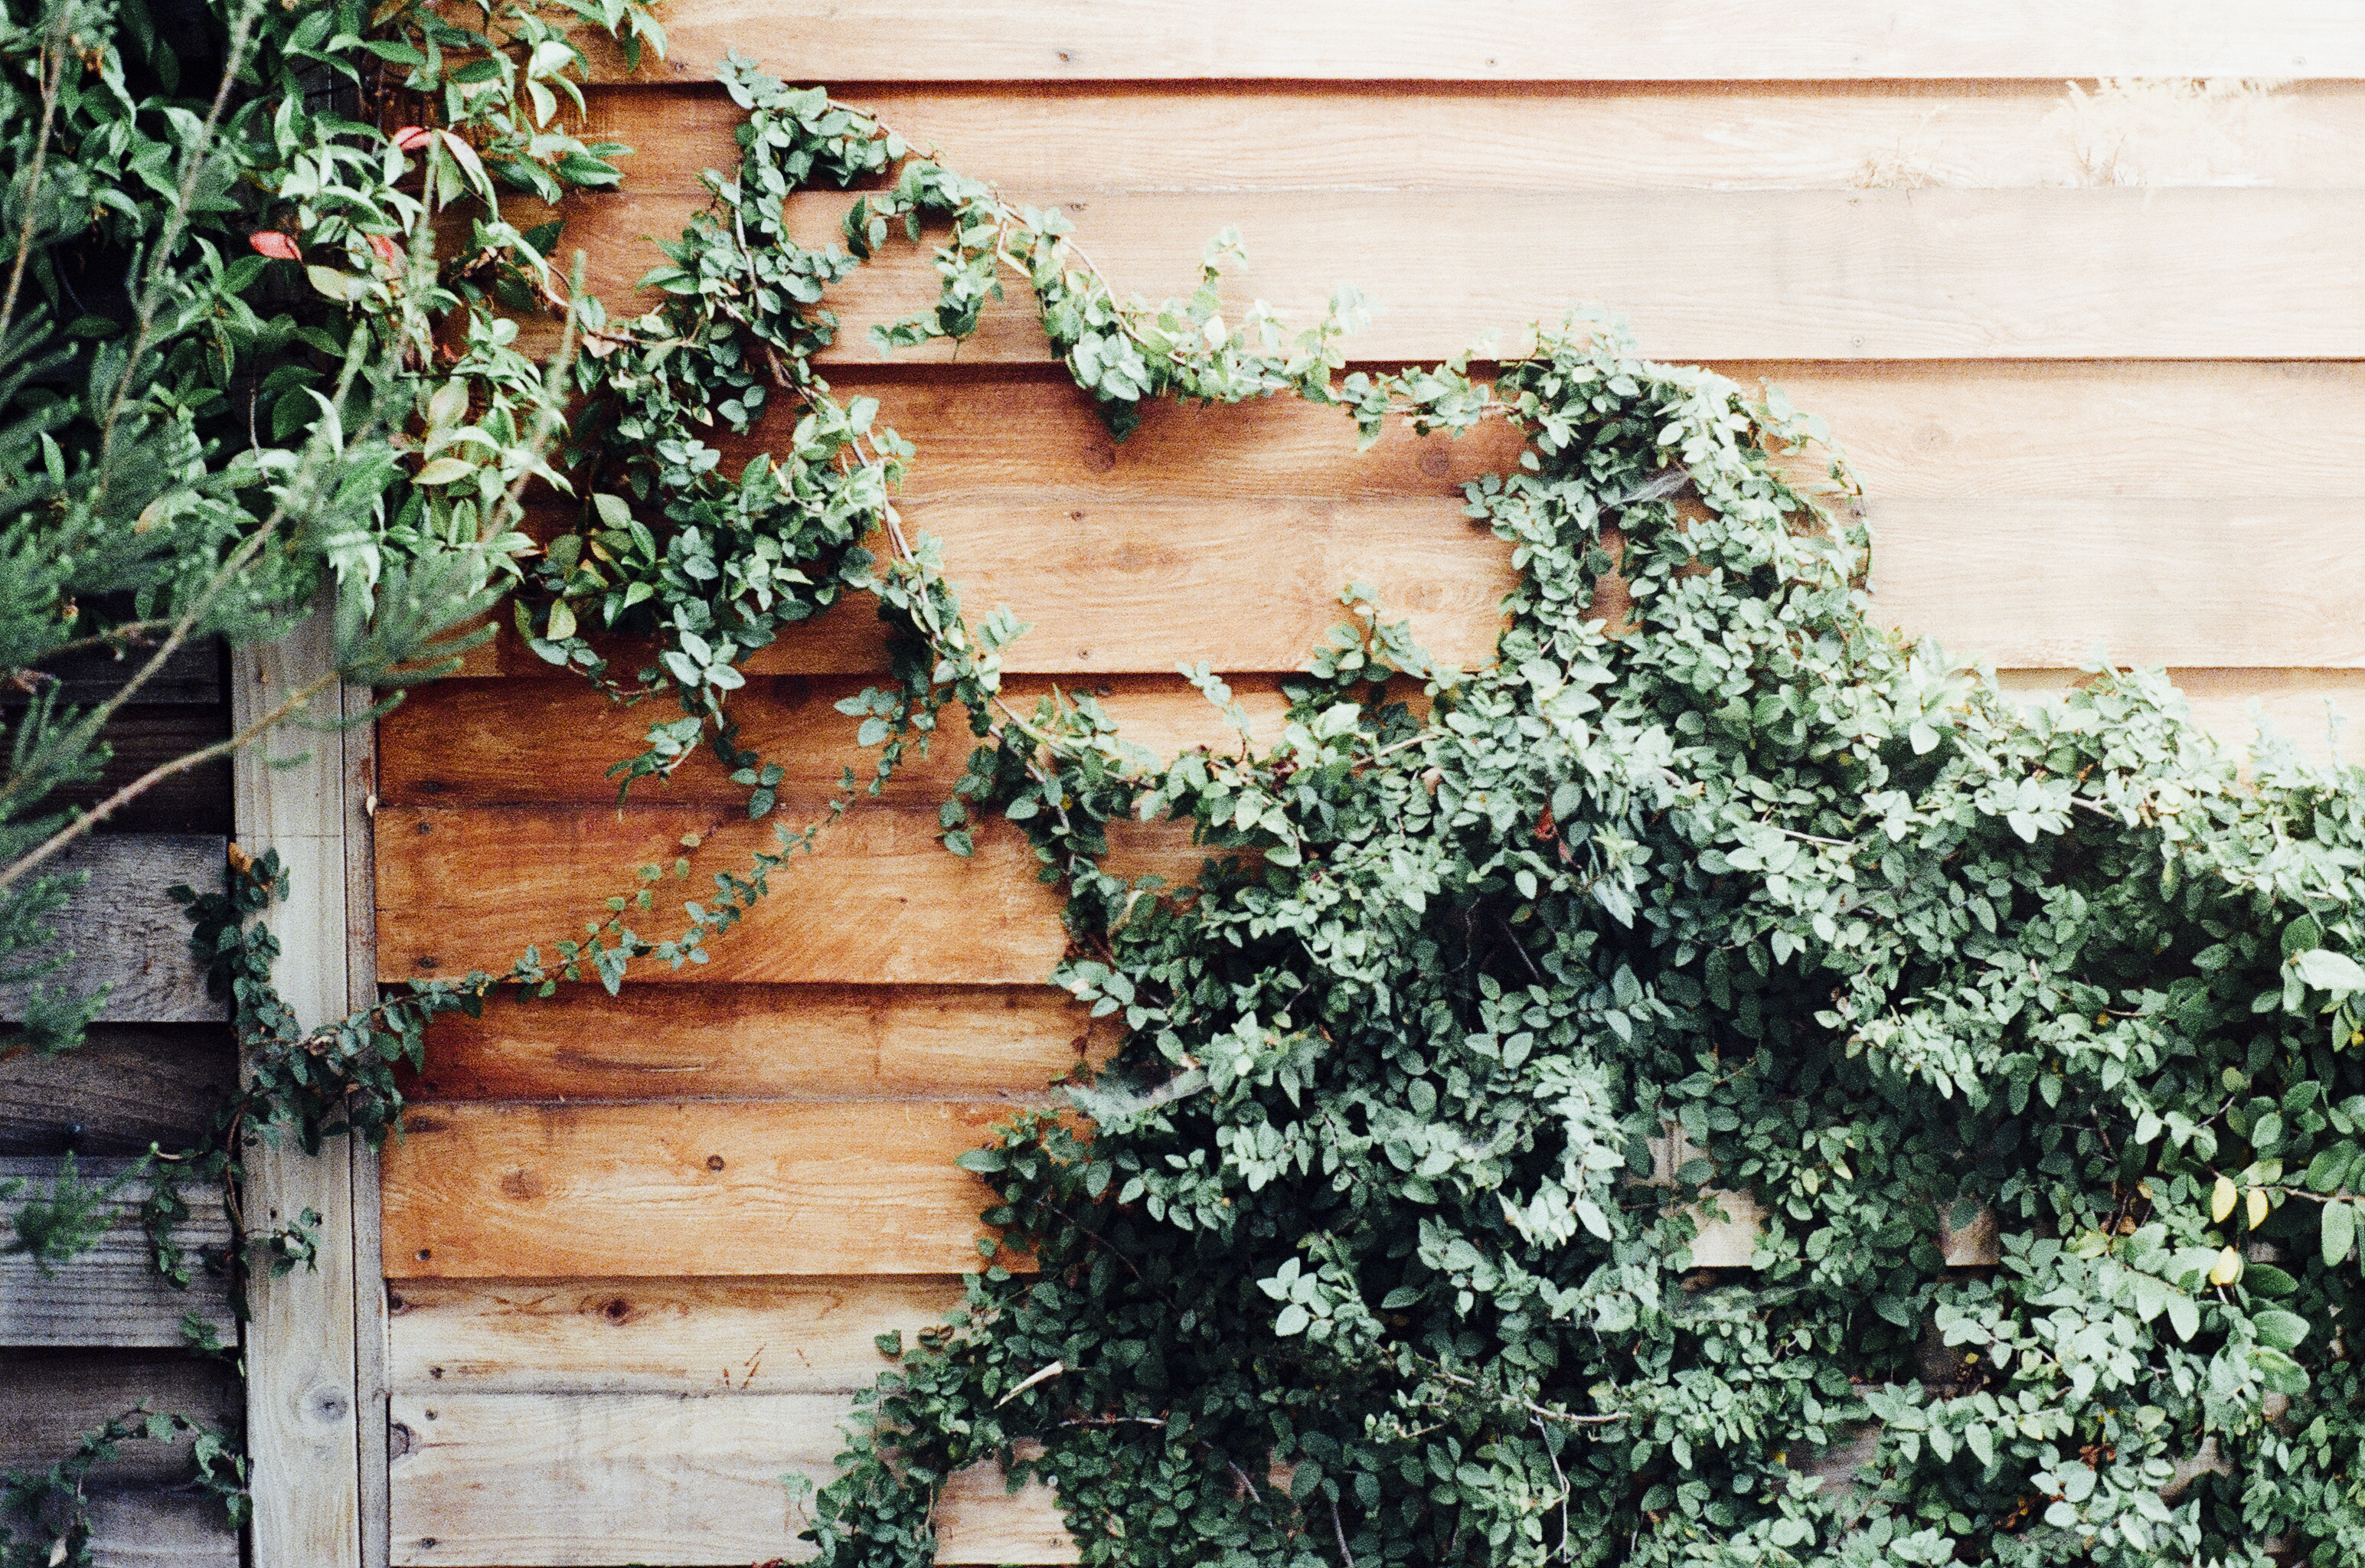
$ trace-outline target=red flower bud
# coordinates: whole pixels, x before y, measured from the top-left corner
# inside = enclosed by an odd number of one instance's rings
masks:
[[[396,146],[405,151],[413,151],[425,145],[432,138],[432,131],[418,126],[405,126],[393,132],[391,139]]]
[[[296,241],[286,234],[274,230],[257,231],[250,235],[250,243],[255,251],[267,257],[290,261],[301,261],[301,251]]]
[[[368,236],[368,243],[376,255],[390,268],[399,268],[403,261],[403,252],[390,238],[379,235]]]

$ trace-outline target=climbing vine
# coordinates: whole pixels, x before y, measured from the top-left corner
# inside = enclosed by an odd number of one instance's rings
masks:
[[[636,322],[591,321],[584,521],[550,547],[517,614],[536,652],[624,697],[677,697],[624,780],[667,774],[702,739],[770,812],[779,774],[739,745],[728,705],[741,659],[848,593],[873,594],[893,634],[893,678],[845,704],[880,779],[958,703],[979,744],[943,822],[956,854],[988,812],[1017,824],[1067,894],[1072,948],[1056,980],[1126,1029],[1115,1057],[1065,1113],[1023,1114],[968,1162],[999,1195],[986,1217],[1034,1266],[1014,1273],[985,1243],[964,1315],[891,1354],[810,1532],[826,1563],[929,1562],[937,1489],[978,1461],[1051,1480],[1087,1562],[2263,1562],[2270,1550],[2346,1562],[2365,1547],[2350,1461],[2359,1434],[2342,1320],[2359,1294],[2355,1238],[2365,1008],[2354,908],[2365,829],[2356,782],[2269,746],[2246,778],[2156,678],[2107,671],[2061,703],[2023,713],[1986,680],[1867,618],[1866,532],[1802,483],[1817,425],[1712,375],[1645,364],[1604,319],[1575,319],[1483,385],[1463,363],[1386,375],[1343,375],[1351,296],[1305,335],[1219,316],[1220,245],[1198,295],[1156,307],[1118,299],[1054,215],[1014,208],[858,113],[731,62],[745,159],[649,281],[669,298]],[[1511,544],[1521,575],[1493,664],[1441,667],[1364,594],[1294,683],[1282,739],[1149,758],[1082,696],[1014,711],[998,695],[1006,615],[969,623],[929,545],[904,533],[891,498],[908,449],[866,402],[836,403],[813,358],[835,334],[826,291],[886,246],[932,239],[937,304],[876,334],[884,347],[969,334],[1006,280],[1031,287],[1053,348],[1121,437],[1147,398],[1295,396],[1343,409],[1368,438],[1392,418],[1449,431],[1502,418],[1527,436],[1519,467],[1469,487],[1469,515]],[[586,954],[611,979],[638,953],[688,962],[747,902],[728,873],[678,940],[649,943],[618,918]],[[1111,845],[1154,822],[1187,823],[1207,858],[1187,887],[1112,874]],[[1743,1193],[1765,1215],[1745,1282],[1690,1267],[1698,1222]],[[797,190],[859,185],[839,250],[798,244],[783,205]],[[710,425],[745,433],[779,398],[795,410],[790,448],[725,475]],[[1993,1269],[1948,1267],[1939,1238],[1986,1212],[2000,1234]],[[1855,1439],[1862,1464],[1810,1477],[1808,1457]],[[626,677],[613,633],[657,650]]]
[[[1053,979],[1125,1032],[1107,1066],[970,1157],[1019,1272],[986,1242],[963,1314],[890,1354],[809,1532],[824,1562],[876,1568],[931,1562],[942,1484],[981,1460],[1051,1482],[1088,1563],[2203,1563],[2365,1556],[2357,1381],[2342,1335],[2359,1289],[2355,1207],[2365,1181],[2365,980],[2355,908],[2365,849],[2360,783],[2270,745],[2243,769],[2192,727],[2161,678],[2107,671],[2063,702],[2023,713],[1985,679],[1867,618],[1866,531],[1812,483],[1821,426],[1717,375],[1645,363],[1608,319],[1575,317],[1483,380],[1468,360],[1387,374],[1349,371],[1351,293],[1296,334],[1261,308],[1225,320],[1219,239],[1194,295],[1154,306],[1117,296],[1058,214],[1016,207],[864,115],[732,59],[743,159],[649,280],[665,302],[624,321],[527,262],[504,279],[581,329],[574,386],[588,402],[559,463],[580,510],[523,564],[512,614],[532,651],[622,701],[670,700],[616,774],[622,791],[712,751],[764,819],[780,813],[781,768],[745,744],[731,708],[745,660],[845,597],[869,597],[891,632],[888,678],[843,705],[869,766],[674,920],[665,868],[646,868],[584,935],[532,949],[504,975],[419,984],[326,1032],[275,1014],[252,916],[275,874],[267,863],[195,909],[252,1037],[278,1042],[281,1076],[228,1112],[207,1159],[229,1159],[251,1130],[383,1133],[400,1106],[390,1070],[434,1012],[701,958],[833,821],[963,712],[975,749],[940,825],[956,855],[991,816],[1015,824],[1066,897],[1072,951]],[[1448,668],[1361,589],[1295,680],[1280,740],[1260,745],[1215,673],[1187,672],[1240,726],[1239,745],[1153,758],[1086,696],[1006,702],[1000,655],[1024,630],[1003,610],[975,619],[893,501],[911,447],[821,374],[831,287],[896,244],[928,246],[940,287],[927,310],[876,332],[884,349],[969,336],[1008,284],[1032,291],[1052,349],[1121,438],[1150,398],[1297,398],[1338,409],[1367,442],[1393,421],[1453,434],[1500,419],[1526,438],[1519,466],[1468,487],[1468,516],[1510,545],[1519,575],[1492,664]],[[1698,1223],[1743,1193],[1765,1216],[1747,1278],[1692,1267]],[[1184,823],[1205,861],[1182,887],[1111,870],[1128,834]],[[790,197],[857,187],[838,247],[794,239]],[[745,437],[784,402],[786,446],[726,474],[716,428]],[[2001,1263],[1951,1268],[1940,1235],[1991,1215]],[[1818,1478],[1808,1457],[1855,1441],[1863,1463]],[[435,154],[476,179],[460,135]]]

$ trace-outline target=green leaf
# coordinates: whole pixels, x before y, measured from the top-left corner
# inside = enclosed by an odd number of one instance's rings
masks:
[[[2323,1260],[2328,1266],[2337,1266],[2347,1260],[2355,1243],[2357,1226],[2356,1209],[2348,1202],[2335,1201],[2325,1204],[2320,1223],[2320,1238]]]
[[[475,465],[463,459],[446,456],[436,458],[424,465],[413,477],[413,483],[424,487],[436,487],[473,475],[477,471]]]
[[[2301,979],[2312,987],[2341,995],[2365,991],[2365,969],[2346,955],[2321,948],[2300,953],[2292,962]]]
[[[2288,1311],[2270,1309],[2255,1315],[2252,1321],[2260,1341],[2278,1350],[2288,1350],[2294,1349],[2306,1338],[2309,1328],[2306,1319]]]

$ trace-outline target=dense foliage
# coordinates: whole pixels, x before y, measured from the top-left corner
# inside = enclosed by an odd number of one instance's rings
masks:
[[[846,591],[873,590],[899,636],[898,681],[847,704],[887,760],[958,698],[983,742],[944,824],[956,852],[986,810],[1019,823],[1069,894],[1075,950],[1058,980],[1126,1032],[1104,1079],[971,1158],[1034,1272],[982,1268],[963,1320],[895,1353],[813,1530],[829,1563],[927,1562],[936,1487],[984,1458],[1052,1479],[1090,1562],[2252,1562],[2277,1541],[2329,1564],[2365,1550],[2349,1465],[2359,1435],[2341,1317],[2358,1295],[2351,1171],[2365,1115],[2352,903],[2365,833],[2356,783],[2270,749],[2246,779],[2154,678],[2112,674],[2034,713],[1866,617],[1866,537],[1792,482],[1815,426],[1711,375],[1642,364],[1605,323],[1575,323],[1482,387],[1463,367],[1342,378],[1334,321],[1289,344],[1261,317],[1227,330],[1208,290],[1159,308],[1118,302],[1047,215],[1015,210],[857,114],[734,64],[745,161],[654,279],[673,301],[610,332],[601,486],[521,614],[539,650],[632,694],[670,688],[684,703],[629,774],[660,773],[703,734],[769,812],[775,782],[725,718],[736,660]],[[1521,572],[1496,664],[1439,669],[1362,598],[1298,683],[1283,740],[1153,762],[1082,698],[1016,714],[995,696],[1006,616],[974,628],[887,498],[902,449],[865,406],[838,408],[807,357],[833,333],[825,289],[881,246],[946,225],[940,306],[880,340],[965,334],[1005,274],[1034,286],[1054,346],[1121,434],[1146,396],[1299,396],[1434,429],[1508,418],[1530,437],[1520,469],[1472,487],[1470,514],[1515,545]],[[1125,883],[1099,868],[1139,823],[1187,822],[1211,857],[1191,888]],[[1745,1279],[1690,1269],[1697,1217],[1739,1190],[1766,1215]],[[746,428],[775,397],[796,399],[795,449],[727,476],[702,425]],[[783,197],[860,182],[843,252],[794,242]],[[2000,1266],[1949,1269],[1939,1237],[1987,1211],[2000,1230]],[[657,639],[657,663],[621,682],[597,638],[622,630]],[[1875,1423],[1861,1470],[1824,1485],[1799,1467]],[[695,944],[648,944],[618,918],[603,975],[640,950],[687,962]],[[722,906],[689,906],[694,936],[745,905],[726,873]]]
[[[1296,337],[1260,309],[1223,319],[1218,241],[1197,295],[1155,307],[1119,298],[1053,214],[1014,207],[862,115],[732,62],[745,159],[651,280],[667,301],[634,321],[561,295],[532,238],[481,226],[513,298],[579,312],[586,412],[564,465],[583,510],[527,566],[514,612],[532,648],[623,700],[669,697],[622,789],[714,750],[765,818],[780,810],[781,770],[745,745],[730,709],[745,658],[847,594],[873,595],[892,633],[893,678],[846,705],[876,763],[655,936],[664,870],[649,867],[585,937],[529,951],[505,980],[622,981],[636,958],[696,963],[816,834],[959,706],[980,745],[942,831],[960,854],[989,812],[1018,825],[1067,894],[1075,949],[1057,980],[1126,1034],[1102,1077],[971,1157],[1030,1272],[982,1260],[964,1317],[893,1353],[812,1532],[831,1564],[925,1563],[945,1477],[985,1458],[1053,1479],[1088,1562],[1110,1563],[2258,1563],[2275,1541],[2328,1565],[2365,1556],[2356,1383],[2341,1332],[2359,1289],[2353,1171],[2365,1160],[2365,975],[2352,909],[2365,839],[2359,783],[2270,749],[2247,775],[2191,726],[2158,678],[2106,673],[2068,701],[2023,714],[1982,678],[1874,625],[1860,588],[1869,541],[1805,484],[1819,427],[1713,375],[1643,364],[1605,320],[1575,320],[1482,385],[1467,365],[1349,374],[1352,296]],[[1513,544],[1522,577],[1488,668],[1440,668],[1362,592],[1299,680],[1282,741],[1150,758],[1082,697],[1016,712],[998,696],[1008,614],[969,622],[928,542],[906,537],[892,498],[909,449],[864,401],[837,402],[813,357],[835,336],[827,290],[885,248],[934,236],[941,297],[881,344],[968,336],[1007,278],[1032,289],[1054,349],[1121,436],[1148,398],[1298,397],[1339,408],[1368,439],[1394,418],[1427,431],[1508,419],[1529,438],[1520,467],[1471,487],[1470,517]],[[542,454],[520,435],[556,401],[476,301],[465,267],[439,276],[488,356],[465,396],[375,420],[394,461],[327,568],[384,582],[433,541],[495,572],[525,546],[488,524]],[[480,1005],[495,976],[421,987],[330,1032],[295,1032],[267,995],[266,864],[196,910],[283,1082],[236,1113],[313,1137],[393,1115],[390,1061],[437,1008]],[[396,135],[381,202],[419,150],[436,196],[598,173],[501,126],[539,113],[566,63],[530,36],[486,77],[442,80],[440,21],[374,51],[440,94],[454,124],[498,78],[511,119]],[[1191,887],[1133,884],[1103,869],[1127,834],[1182,823],[1209,855]],[[1743,1192],[1765,1218],[1745,1276],[1691,1267],[1698,1216]],[[412,295],[427,230],[406,217],[413,273],[369,279],[361,250],[306,286],[348,307]],[[784,203],[804,188],[858,189],[839,249],[798,243]],[[779,400],[794,409],[788,447],[726,474],[714,428],[746,435]],[[1987,1213],[2001,1263],[1950,1269],[1939,1236]],[[1824,1484],[1800,1474],[1811,1452],[1868,1433],[1861,1469]],[[368,384],[349,353],[308,366],[347,390]],[[397,238],[349,218],[331,241]]]
[[[17,1026],[0,1031],[0,1058],[72,1052],[105,1000],[62,983],[53,924],[83,881],[57,857],[76,839],[171,774],[267,737],[341,679],[396,689],[446,666],[454,628],[489,607],[530,543],[515,525],[525,480],[564,481],[544,459],[565,385],[522,354],[498,310],[568,298],[548,256],[556,229],[521,235],[499,217],[502,189],[544,196],[616,182],[615,148],[583,143],[560,118],[585,58],[537,8],[192,0],[8,0],[0,6],[0,985],[29,985]],[[52,1180],[0,1183],[14,1204],[7,1246],[47,1271],[95,1242],[140,1192],[159,1271],[182,1284],[197,1263],[174,1238],[191,1182],[225,1183],[233,1215],[250,1140],[387,1135],[398,1103],[392,1075],[428,1013],[468,1000],[443,992],[395,999],[321,1031],[305,1032],[268,987],[271,938],[255,921],[279,873],[235,856],[226,893],[190,896],[201,956],[234,1004],[248,1075],[195,1148],[156,1149],[102,1184],[63,1160]],[[110,758],[109,724],[195,641],[266,642],[315,614],[334,618],[335,666],[224,741],[167,760],[81,808]],[[140,1409],[104,1425],[54,1467],[0,1477],[0,1564],[84,1562],[92,1550],[84,1475],[124,1443],[185,1438],[190,1418]],[[310,1262],[311,1226],[255,1230],[229,1265],[284,1271]],[[633,0],[581,0],[565,19],[617,35],[629,56],[658,36]],[[196,1439],[199,1484],[241,1511],[242,1461],[229,1433]],[[68,699],[75,677],[114,688],[102,701]],[[397,102],[415,125],[376,122]]]

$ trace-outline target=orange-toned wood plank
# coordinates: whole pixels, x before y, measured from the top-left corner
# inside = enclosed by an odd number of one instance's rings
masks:
[[[743,1393],[687,1399],[675,1394],[536,1394],[452,1393],[398,1394],[392,1400],[392,1562],[421,1568],[595,1568],[640,1562],[728,1566],[811,1553],[794,1538],[808,1521],[780,1479],[785,1471],[824,1483],[831,1475],[849,1401],[840,1395]],[[1061,1563],[1077,1559],[1048,1487],[1007,1496],[999,1471],[964,1472],[938,1503],[939,1563]]]
[[[1068,207],[1089,251],[1120,292],[1157,297],[1192,289],[1207,237],[1237,226],[1254,263],[1231,286],[1236,308],[1253,297],[1309,319],[1339,284],[1360,287],[1371,305],[1371,328],[1351,342],[1354,353],[1375,359],[1441,359],[1489,338],[1515,349],[1529,324],[1592,302],[1629,315],[1646,352],[1659,359],[2348,358],[2365,356],[2365,191],[2254,189],[1894,190],[1829,192],[1380,192],[1314,200],[1290,193],[1096,194],[1014,188],[1012,200]],[[559,256],[588,253],[588,284],[615,312],[638,309],[633,288],[700,203],[689,195],[621,195],[571,198]],[[867,328],[929,306],[938,282],[927,251],[900,244],[831,293],[844,326],[834,361],[876,362]],[[1040,360],[1047,351],[1028,290],[1014,286],[959,352],[962,363]],[[832,241],[848,196],[813,193],[791,198],[792,225],[808,244]],[[943,346],[898,356],[920,362],[950,358]]]
[[[669,868],[656,887],[656,912],[636,915],[631,925],[652,940],[680,930],[684,901],[712,898],[712,871],[745,868],[748,849],[773,846],[772,824],[697,808],[634,807],[624,812],[566,808],[455,810],[384,807],[376,814],[378,958],[382,979],[458,977],[477,969],[503,972],[530,942],[555,962],[555,944],[603,914],[601,897],[631,891],[644,863]],[[859,806],[823,834],[819,850],[773,873],[771,895],[711,949],[712,962],[676,972],[644,962],[633,972],[647,980],[1026,984],[1042,982],[1067,948],[1058,894],[1037,880],[1033,851],[1006,823],[983,825],[972,857],[953,857],[937,844],[936,813]],[[1175,883],[1194,879],[1205,857],[1175,826],[1121,826],[1110,868],[1129,876],[1156,873]],[[669,875],[683,834],[709,834],[686,883]]]
[[[489,1002],[483,1019],[447,1014],[429,1027],[427,1066],[408,1092],[413,1103],[460,1100],[583,1101],[712,1098],[1039,1100],[1048,1084],[1115,1043],[1109,1021],[1094,1021],[1065,992],[1048,987],[765,986],[703,984],[655,988],[633,986],[612,999],[594,987],[573,987],[562,1002],[521,1004],[503,995]]]
[[[1992,188],[2119,184],[2353,185],[2350,149],[2365,137],[2365,92],[2355,82],[2319,82],[2235,92],[2229,84],[2127,83],[2071,91],[2054,80],[1504,84],[1232,82],[1217,93],[1179,83],[860,84],[838,95],[965,172],[1006,185],[1102,191],[1462,189],[1549,183],[1553,190],[1872,188],[1886,185]],[[712,83],[589,87],[587,139],[626,144],[625,185],[645,192],[697,189],[701,170],[736,171],[741,111]]]
[[[640,752],[648,725],[679,716],[670,701],[620,708],[579,679],[553,673],[549,678],[442,682],[418,689],[381,721],[379,792],[388,805],[613,804],[617,794],[606,768]],[[871,683],[860,677],[757,677],[731,699],[742,745],[785,768],[784,792],[811,796],[833,790],[848,766],[868,780],[878,753],[855,746],[857,722],[833,707]],[[1194,745],[1237,750],[1240,736],[1226,715],[1178,676],[1112,676],[1057,684],[1060,689],[1095,697],[1121,726],[1124,735],[1161,761]],[[950,792],[975,745],[963,708],[947,708],[925,758],[911,754],[889,785],[885,798],[933,811]],[[743,805],[747,793],[706,749],[668,778],[636,784],[633,800]],[[1248,677],[1232,685],[1260,745],[1277,739],[1285,705],[1277,677]],[[1018,712],[1027,715],[1056,683],[1031,676],[1006,681],[1004,697]]]
[[[881,1333],[901,1332],[907,1345],[917,1331],[938,1324],[964,1300],[962,1282],[953,1276],[768,1279],[586,1279],[544,1282],[405,1279],[388,1316],[390,1387],[405,1394],[843,1394],[864,1388],[891,1365],[873,1342]]]
[[[993,1194],[953,1159],[984,1143],[1012,1106],[935,1102],[795,1103],[695,1103],[609,1105],[433,1104],[406,1115],[406,1135],[385,1154],[382,1203],[385,1271],[392,1278],[943,1273],[981,1267],[979,1214]]]
[[[2345,7],[2326,0],[2259,0],[2236,8],[2189,0],[2105,0],[2068,9],[2020,1],[1990,6],[1901,10],[1889,0],[1839,0],[1818,8],[1810,27],[1787,13],[1729,2],[1642,9],[1612,0],[1575,0],[1546,7],[1489,0],[1441,8],[1415,0],[1320,0],[1282,8],[1233,0],[1139,0],[1117,9],[1077,0],[846,0],[822,12],[784,9],[754,0],[679,0],[666,12],[670,58],[644,68],[653,78],[703,76],[732,48],[781,69],[827,81],[1382,79],[1511,81],[1720,80],[2012,77],[2365,75],[2365,45]],[[611,50],[600,57],[603,75],[621,72]]]

